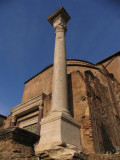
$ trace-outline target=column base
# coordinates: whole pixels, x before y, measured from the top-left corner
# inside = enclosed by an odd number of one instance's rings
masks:
[[[39,143],[35,145],[35,152],[37,156],[45,155],[49,155],[50,157],[54,159],[59,159],[56,157],[60,157],[60,159],[62,159],[66,157],[68,160],[68,156],[74,156],[75,154],[79,154],[82,150],[80,140],[80,127],[79,125],[72,116],[68,114],[63,112],[55,111],[56,112],[51,112],[51,114],[47,116],[48,117],[42,119],[41,124],[41,132],[40,139]]]

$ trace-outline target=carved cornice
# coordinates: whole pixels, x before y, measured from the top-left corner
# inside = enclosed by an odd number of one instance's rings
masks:
[[[53,24],[53,26],[55,29],[55,33],[62,32],[66,32],[67,30],[67,23],[70,19],[70,16],[69,15],[63,7],[61,7],[51,15],[48,17],[48,21],[49,21],[52,26]]]
[[[34,109],[34,107],[38,106],[36,107],[43,106],[43,102],[46,95],[43,93],[39,95],[34,97],[34,98],[31,99],[23,103],[16,106],[11,109],[12,115],[17,117],[18,116],[25,112],[29,112],[30,110]]]
[[[53,24],[56,20],[58,17],[62,17],[66,23],[71,19],[71,18],[64,8],[62,7],[61,7],[57,10],[51,15],[47,18],[51,25],[53,25]]]

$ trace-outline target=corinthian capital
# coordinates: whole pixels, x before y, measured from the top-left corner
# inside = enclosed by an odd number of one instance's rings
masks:
[[[55,28],[55,33],[58,32],[66,32],[67,30],[67,25],[64,20],[60,17],[53,23],[53,27]]]
[[[53,24],[54,29],[55,27],[55,32],[66,32],[67,30],[67,24],[66,26],[67,23],[70,19],[70,17],[66,11],[63,7],[60,7],[59,9],[50,16],[48,17],[48,21],[49,21],[52,26]]]

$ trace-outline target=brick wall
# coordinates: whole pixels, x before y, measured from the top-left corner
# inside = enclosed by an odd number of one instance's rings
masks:
[[[101,153],[108,152],[116,152],[120,147],[120,117],[119,113],[120,113],[120,82],[109,73],[110,71],[105,68],[101,66],[95,66],[91,64],[81,61],[73,61],[68,61],[67,71],[68,75],[68,104],[69,110],[71,114],[79,123],[81,127],[80,134],[81,132],[81,140],[82,146],[86,154],[87,153],[92,153],[96,152],[98,153],[103,152]],[[44,106],[43,117],[46,117],[50,111],[51,106],[52,78],[52,67],[49,68],[26,83],[25,86],[23,95],[22,102],[26,101],[42,92],[47,95],[44,101]]]

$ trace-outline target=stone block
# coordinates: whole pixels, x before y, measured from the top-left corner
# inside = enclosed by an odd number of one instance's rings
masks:
[[[53,152],[57,149],[62,145],[64,144],[66,146],[67,144],[67,146],[71,145],[72,147],[72,152],[76,152],[76,150],[77,150],[81,151],[80,138],[80,127],[76,121],[76,120],[71,117],[68,113],[61,112],[57,112],[51,112],[47,117],[42,119],[41,124],[41,136],[40,141],[35,147],[36,156],[37,155],[43,154],[47,150],[53,150]]]

